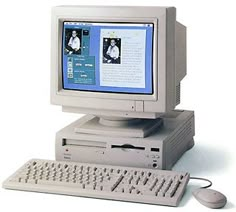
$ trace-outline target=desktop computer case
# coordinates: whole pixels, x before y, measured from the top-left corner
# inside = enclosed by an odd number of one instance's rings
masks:
[[[148,136],[143,138],[131,137],[125,137],[110,135],[97,135],[86,133],[79,133],[75,131],[76,126],[80,125],[80,122],[86,119],[87,115],[64,128],[56,134],[56,160],[71,161],[124,166],[159,169],[171,169],[172,167],[184,153],[194,145],[193,137],[195,133],[194,126],[194,111],[183,111],[177,110],[167,114],[162,117],[163,123],[162,125]]]

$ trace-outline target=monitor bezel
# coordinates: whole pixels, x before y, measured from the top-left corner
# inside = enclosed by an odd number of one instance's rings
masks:
[[[116,22],[123,23],[138,23],[136,24],[145,23],[150,23],[154,25],[153,32],[153,55],[152,59],[153,63],[152,68],[152,79],[153,77],[152,84],[153,84],[152,88],[152,94],[147,94],[125,93],[103,92],[85,91],[79,90],[69,90],[63,88],[63,76],[62,72],[63,66],[61,58],[61,50],[63,47],[62,37],[58,38],[59,43],[57,53],[58,51],[59,63],[58,70],[58,75],[59,80],[58,85],[58,89],[59,95],[67,95],[75,97],[79,97],[100,98],[109,99],[140,100],[157,100],[158,98],[157,82],[158,74],[155,67],[156,66],[154,57],[157,53],[157,36],[158,20],[150,18],[141,19],[133,18],[113,18],[112,20],[109,18],[85,18],[81,17],[79,18],[62,18],[58,19],[58,23],[59,29],[58,35],[62,35],[63,31],[63,23],[67,21],[68,22],[101,22],[118,23]]]

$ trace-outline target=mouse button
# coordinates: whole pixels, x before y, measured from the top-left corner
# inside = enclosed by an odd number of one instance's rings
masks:
[[[208,201],[211,202],[224,202],[226,198],[223,194],[217,191],[210,189],[206,189],[204,190],[209,190],[209,194],[208,194],[209,196]]]
[[[225,197],[224,195],[217,191],[210,189],[198,189],[194,196],[197,198],[201,199],[201,200],[206,202],[213,203],[224,201]]]

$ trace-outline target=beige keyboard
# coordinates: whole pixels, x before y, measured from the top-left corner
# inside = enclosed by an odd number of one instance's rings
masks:
[[[189,174],[172,171],[157,170],[126,167],[92,164],[72,162],[32,159],[23,166],[3,183],[3,187],[9,189],[40,192],[90,197],[126,201],[174,206],[178,205],[182,197],[189,179]]]

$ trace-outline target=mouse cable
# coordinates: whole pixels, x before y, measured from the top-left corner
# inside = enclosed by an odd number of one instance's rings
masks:
[[[209,180],[204,178],[196,177],[190,177],[190,180],[199,180],[206,181],[210,184],[209,185],[201,187],[202,188],[208,188],[212,186],[212,182]]]

